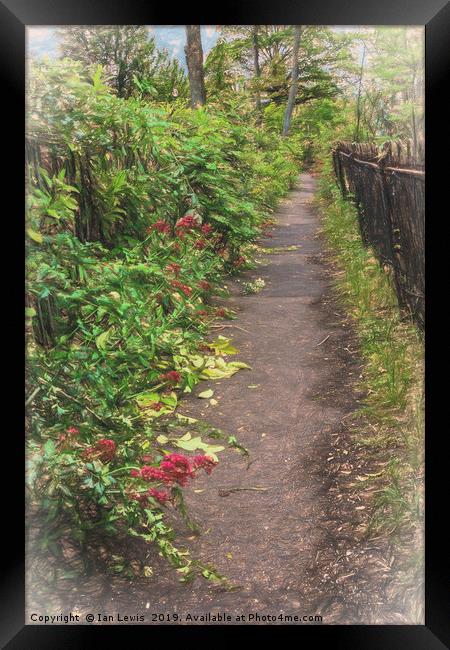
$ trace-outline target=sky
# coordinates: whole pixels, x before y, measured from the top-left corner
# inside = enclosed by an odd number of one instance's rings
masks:
[[[56,31],[57,27],[53,26],[36,26],[32,27],[27,27],[27,47],[30,58],[39,58],[46,56],[53,58],[57,57],[58,53]],[[185,29],[183,25],[159,26],[148,26],[149,35],[155,37],[156,42],[158,49],[166,49],[173,58],[178,58],[184,65],[185,61],[184,49],[185,41]],[[205,56],[216,43],[218,37],[218,33],[215,26],[202,26],[201,30],[203,51]]]

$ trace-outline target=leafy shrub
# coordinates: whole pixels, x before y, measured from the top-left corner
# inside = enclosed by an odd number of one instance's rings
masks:
[[[73,537],[83,543],[92,532],[137,536],[158,545],[161,552],[188,578],[195,564],[172,545],[173,532],[168,519],[170,506],[178,508],[192,527],[184,506],[182,489],[203,468],[210,472],[222,447],[186,433],[176,411],[179,398],[202,380],[229,377],[246,365],[223,358],[237,351],[223,338],[210,345],[204,341],[210,321],[230,314],[211,305],[211,295],[225,296],[220,282],[224,274],[242,266],[241,248],[250,242],[297,174],[297,159],[292,143],[258,129],[236,105],[223,109],[213,106],[193,111],[174,101],[170,106],[150,104],[138,98],[118,99],[103,82],[101,67],[86,78],[80,65],[67,59],[54,64],[39,64],[30,74],[27,151],[29,175],[27,211],[28,457],[28,482],[31,499],[45,515],[45,539],[56,539],[61,522],[69,522]],[[203,567],[204,576],[215,578],[214,572]]]

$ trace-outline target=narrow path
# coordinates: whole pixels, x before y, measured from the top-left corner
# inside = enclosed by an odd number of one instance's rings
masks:
[[[103,608],[124,611],[137,611],[151,612],[203,613],[225,611],[235,615],[251,611],[273,615],[278,613],[304,615],[320,613],[311,609],[317,600],[317,581],[323,580],[323,595],[327,595],[327,576],[315,576],[314,569],[319,556],[333,555],[335,542],[322,525],[327,516],[327,493],[330,482],[324,469],[331,446],[330,437],[336,431],[343,416],[355,408],[354,397],[349,397],[348,376],[342,374],[343,364],[335,347],[329,345],[329,338],[339,337],[341,325],[324,313],[321,301],[329,283],[328,274],[320,260],[321,244],[317,237],[318,219],[310,204],[315,190],[315,180],[310,174],[302,174],[297,185],[276,213],[278,223],[271,236],[260,243],[278,250],[265,255],[257,270],[244,274],[244,280],[262,277],[267,285],[257,294],[244,297],[238,283],[232,283],[229,306],[238,311],[237,327],[222,330],[240,351],[239,358],[252,365],[252,372],[241,371],[230,379],[211,384],[219,404],[212,408],[194,397],[185,401],[180,409],[184,413],[205,419],[229,434],[234,434],[250,451],[250,464],[234,451],[221,453],[221,462],[211,476],[196,481],[187,497],[191,511],[205,532],[197,539],[186,540],[194,556],[210,563],[241,588],[232,592],[221,592],[199,579],[190,587],[180,586],[174,574],[158,563],[154,580],[143,595],[141,587],[113,585]],[[234,486],[262,486],[266,491],[237,491],[222,497],[219,491]],[[203,382],[196,392],[205,389]],[[151,603],[146,611],[144,601]]]
[[[204,382],[179,406],[182,413],[200,418],[234,436],[250,451],[250,463],[233,449],[221,452],[221,461],[211,476],[201,476],[185,491],[190,513],[203,530],[199,537],[191,535],[184,524],[175,523],[178,547],[188,547],[193,557],[211,565],[230,580],[236,589],[225,590],[200,577],[188,586],[179,582],[179,575],[157,553],[155,547],[127,540],[125,549],[117,538],[110,548],[97,549],[105,556],[115,553],[135,557],[153,570],[153,578],[133,579],[96,572],[80,581],[61,581],[50,594],[46,585],[29,587],[28,611],[38,611],[44,601],[48,611],[79,613],[82,621],[88,612],[107,616],[95,623],[120,623],[151,624],[193,623],[185,617],[228,613],[233,624],[259,621],[235,618],[243,614],[306,616],[322,615],[324,624],[393,624],[414,622],[408,614],[408,593],[391,585],[398,564],[387,537],[365,535],[375,486],[358,483],[362,475],[375,475],[389,459],[356,446],[349,417],[359,407],[355,379],[360,373],[356,342],[330,289],[332,275],[323,253],[318,218],[311,203],[316,186],[313,175],[301,174],[297,185],[277,211],[277,226],[260,244],[275,251],[263,255],[258,268],[229,283],[231,295],[227,304],[238,312],[237,321],[226,321],[222,333],[233,338],[233,344],[241,351],[237,357],[252,366],[252,371],[242,370],[230,379],[211,383],[217,406],[195,396],[205,388]],[[256,295],[243,296],[241,282],[263,277],[267,285]],[[265,488],[226,492],[235,486]],[[272,618],[271,623],[291,622]]]

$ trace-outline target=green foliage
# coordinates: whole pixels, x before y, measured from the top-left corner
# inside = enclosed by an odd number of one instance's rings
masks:
[[[348,35],[339,34],[325,27],[311,26],[303,26],[301,47],[299,54],[299,85],[295,103],[299,105],[315,100],[338,95],[340,91],[336,81],[335,73],[347,70],[351,62],[349,46],[351,39]],[[261,78],[257,84],[265,103],[285,106],[289,92],[294,25],[259,25],[258,30],[259,56],[261,71]],[[225,80],[229,87],[233,82],[244,83],[255,89],[255,80],[248,81],[249,73],[254,73],[252,26],[223,26],[222,31],[223,35],[219,43],[208,56],[206,67],[212,88],[218,86],[217,79]],[[225,87],[223,81],[220,87]]]
[[[172,60],[166,52],[157,49],[153,38],[149,38],[146,26],[116,25],[112,26],[76,26],[59,28],[60,48],[63,56],[75,61],[81,62],[86,69],[96,69],[99,65],[104,68],[108,85],[121,97],[127,98],[136,93],[149,99],[157,97],[159,101],[171,101],[176,96],[187,96],[188,86],[184,70],[176,60]]]
[[[227,359],[237,351],[224,336],[206,344],[209,324],[217,317],[233,318],[231,313],[211,306],[211,296],[225,296],[223,276],[252,266],[253,241],[297,175],[300,161],[324,160],[335,139],[352,139],[355,129],[360,44],[364,41],[371,53],[361,79],[360,139],[419,137],[423,124],[421,93],[423,71],[420,33],[403,28],[342,34],[322,26],[304,26],[299,56],[299,83],[289,139],[280,137],[289,87],[294,26],[258,26],[260,78],[255,78],[253,26],[226,26],[216,47],[209,53],[205,67],[208,103],[197,110],[187,109],[188,83],[181,65],[156,49],[144,26],[65,27],[62,38],[63,60],[31,64],[28,77],[26,246],[27,250],[27,326],[28,485],[31,502],[45,514],[43,544],[55,551],[62,526],[83,546],[91,535],[128,535],[155,544],[186,581],[198,570],[207,578],[222,580],[211,567],[202,567],[174,545],[169,511],[176,508],[191,529],[197,530],[186,511],[181,484],[171,485],[162,502],[147,493],[147,482],[135,475],[145,464],[155,472],[169,453],[182,452],[188,460],[198,451],[216,460],[226,446],[248,453],[237,441],[176,412],[183,396],[201,382],[228,378],[248,365]],[[366,381],[371,390],[366,412],[386,413],[386,424],[411,403],[409,392],[416,365],[410,330],[399,321],[387,278],[360,243],[351,210],[326,181],[320,190],[328,211],[325,233],[345,271],[340,288],[358,325],[362,349],[367,361]],[[212,387],[196,394],[214,406]],[[258,281],[243,286],[249,294],[263,288]],[[149,481],[154,491],[164,486],[156,479]],[[126,566],[120,557],[116,567]]]
[[[227,378],[249,366],[225,358],[238,352],[224,336],[205,345],[208,325],[218,314],[209,297],[226,295],[221,286],[223,274],[239,267],[242,248],[249,244],[297,174],[298,156],[292,142],[254,128],[251,105],[243,109],[236,100],[194,111],[178,103],[147,103],[143,86],[141,97],[120,98],[111,91],[99,66],[86,78],[82,64],[66,59],[53,64],[43,63],[31,69],[29,95],[30,114],[27,127],[28,191],[27,216],[28,430],[28,482],[31,500],[44,512],[48,536],[57,539],[59,526],[69,524],[74,538],[83,544],[92,533],[136,536],[157,545],[162,554],[179,569],[184,580],[199,566],[175,547],[168,514],[176,507],[191,527],[179,485],[171,486],[169,506],[145,494],[149,486],[131,474],[148,465],[157,470],[168,452],[203,453],[215,460],[225,446],[207,441],[208,433],[191,436],[176,413],[179,401],[201,381]],[[168,425],[178,423],[175,434],[166,435]],[[164,487],[155,479],[150,483],[153,489]],[[210,568],[200,570],[217,580]]]

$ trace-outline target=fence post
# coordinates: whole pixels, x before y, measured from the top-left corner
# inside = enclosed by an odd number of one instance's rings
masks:
[[[362,241],[365,246],[372,246],[381,264],[387,264],[392,270],[393,281],[400,309],[407,309],[417,325],[424,330],[424,301],[425,297],[423,260],[424,256],[424,179],[423,162],[411,159],[410,149],[397,143],[395,150],[392,143],[384,145],[382,152],[374,145],[339,142],[333,151],[335,173],[344,198],[351,192],[354,198]]]
[[[401,280],[401,275],[399,249],[399,239],[398,235],[399,231],[395,218],[395,212],[392,205],[391,196],[392,190],[390,180],[387,174],[391,174],[394,172],[387,172],[381,162],[380,166],[382,193],[382,202],[385,210],[386,220],[389,226],[389,233],[391,256],[391,266],[399,307],[402,310],[405,306]]]

